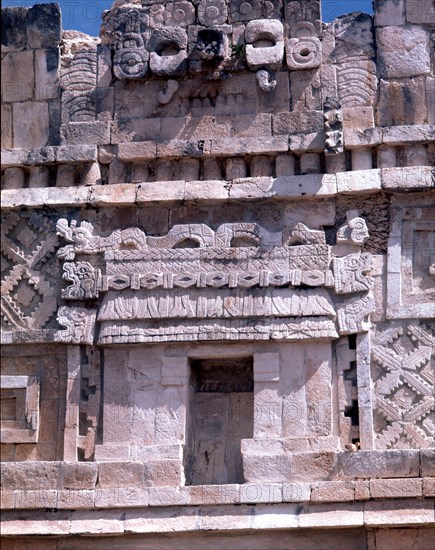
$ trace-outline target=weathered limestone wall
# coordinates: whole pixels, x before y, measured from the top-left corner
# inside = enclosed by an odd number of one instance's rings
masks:
[[[222,547],[319,549],[319,536],[327,548],[386,550],[398,545],[430,550],[433,536],[434,452],[435,207],[434,202],[434,14],[432,1],[376,0],[374,17],[356,12],[323,24],[318,1],[250,1],[205,0],[162,3],[118,0],[104,15],[99,39],[62,29],[58,5],[3,9],[2,58],[2,419],[1,423],[3,535],[7,548],[67,548],[110,547],[122,540],[122,548]]]

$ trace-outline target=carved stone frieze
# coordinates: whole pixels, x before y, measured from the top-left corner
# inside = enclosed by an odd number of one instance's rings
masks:
[[[427,324],[403,321],[395,323],[384,329],[378,329],[374,335],[371,349],[373,389],[375,397],[374,406],[375,447],[379,449],[427,448],[434,444],[435,415],[434,394],[435,339],[431,327]]]
[[[204,321],[178,321],[177,323],[162,321],[156,326],[155,322],[119,322],[101,323],[98,344],[125,343],[178,342],[244,340],[250,341],[261,340],[311,340],[315,339],[326,340],[337,338],[338,334],[334,323],[331,319],[311,317],[307,318],[243,320],[218,320],[214,322]]]
[[[148,236],[139,228],[116,230],[106,237],[95,236],[93,225],[87,222],[77,223],[61,219],[57,224],[58,233],[71,243],[58,251],[59,257],[65,259],[63,279],[73,283],[62,292],[63,299],[87,301],[104,294],[96,319],[101,325],[100,342],[135,341],[137,333],[140,341],[203,340],[210,337],[210,327],[223,326],[216,332],[224,338],[252,339],[252,323],[264,328],[263,337],[272,338],[277,330],[280,338],[297,339],[310,337],[304,327],[302,336],[294,319],[300,319],[303,327],[322,325],[324,329],[322,338],[335,338],[339,334],[350,334],[369,330],[368,318],[373,306],[373,299],[366,293],[372,286],[370,275],[371,255],[367,253],[332,258],[332,246],[327,246],[324,231],[310,229],[301,222],[280,232],[272,233],[254,223],[238,223],[224,224],[214,230],[203,224],[176,225],[163,237]],[[59,310],[59,321],[69,329],[68,341],[89,341],[90,336],[70,335],[81,330],[80,325],[94,322],[94,313],[78,307],[76,317],[73,308]],[[91,262],[75,261],[76,255],[100,256],[106,267],[95,267]],[[365,292],[362,296],[336,302],[331,291],[332,287],[337,295]],[[355,237],[355,242],[362,244],[365,240]],[[239,326],[239,332],[231,330],[233,326]],[[311,290],[299,289],[307,285]],[[183,326],[188,331],[182,336]]]

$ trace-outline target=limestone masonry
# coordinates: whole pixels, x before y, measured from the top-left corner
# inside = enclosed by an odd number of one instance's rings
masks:
[[[57,3],[2,9],[2,291],[1,419],[3,548],[17,550],[219,550],[433,550],[435,478],[435,322],[435,144],[435,10],[433,0],[374,0],[374,17],[357,11],[323,24],[318,0],[183,0],[160,3],[150,0],[118,0],[103,14],[99,39],[63,29]]]

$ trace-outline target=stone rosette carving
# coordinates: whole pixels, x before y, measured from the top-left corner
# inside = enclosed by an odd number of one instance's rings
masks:
[[[198,19],[201,24],[207,27],[211,26],[220,25],[226,22],[228,15],[228,11],[226,3],[224,0],[201,0],[198,6]]]

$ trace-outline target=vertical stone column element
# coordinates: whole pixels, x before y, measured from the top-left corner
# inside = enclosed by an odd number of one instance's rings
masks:
[[[388,168],[397,166],[396,159],[396,152],[394,147],[393,147],[383,145],[378,148],[377,155],[377,168]]]
[[[187,356],[163,356],[162,361],[161,382],[162,390],[158,400],[159,405],[155,420],[155,444],[178,444],[186,442],[188,415],[189,386],[188,382],[189,378],[189,360]]]
[[[16,167],[13,167],[5,169],[4,174],[3,185],[3,189],[14,189],[23,188],[25,184],[25,171],[21,168]]]
[[[295,156],[288,154],[283,154],[277,156],[275,160],[275,167],[276,177],[290,176],[295,174]]]
[[[351,154],[352,170],[369,170],[373,168],[372,155],[372,149],[356,149],[352,150]]]
[[[254,353],[254,420],[253,435],[254,439],[272,439],[281,437],[282,431],[282,401],[279,395],[280,361],[279,353],[260,353]]]
[[[374,448],[373,421],[373,400],[372,385],[370,371],[370,335],[368,334],[358,334],[357,339],[356,353],[357,369],[358,403],[359,407],[359,421],[360,443],[362,450],[369,450]]]
[[[344,153],[340,153],[333,155],[325,155],[325,167],[326,173],[331,174],[342,172],[346,172],[346,162]]]
[[[67,375],[66,398],[65,420],[64,433],[64,453],[63,460],[70,462],[75,462],[78,458],[77,451],[79,432],[79,413],[80,391],[80,371],[81,373],[80,347],[69,345],[67,348]]]
[[[33,188],[50,187],[50,177],[48,168],[44,166],[35,166],[30,169],[30,175],[28,184],[29,188]]]
[[[320,161],[320,157],[319,153],[303,153],[300,158],[300,173],[302,174],[321,173]]]
[[[66,165],[61,165],[57,167],[56,178],[56,187],[65,187],[74,186],[75,174],[75,166],[68,164],[64,164]]]
[[[404,166],[424,166],[428,164],[428,158],[426,146],[423,144],[415,144],[404,147]]]

